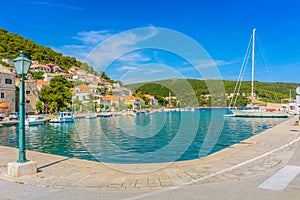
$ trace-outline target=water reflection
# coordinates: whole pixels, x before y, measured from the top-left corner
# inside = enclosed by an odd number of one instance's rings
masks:
[[[217,151],[240,141],[248,138],[284,121],[287,119],[233,118],[226,118],[221,134],[215,134],[219,129],[218,125],[222,126],[224,110],[215,110],[216,116],[212,119],[212,112],[210,109],[203,109],[193,112],[185,112],[155,113],[147,115],[141,115],[129,117],[123,116],[107,118],[87,119],[77,119],[74,124],[48,124],[26,127],[26,135],[27,149],[48,153],[91,160],[115,163],[137,163],[178,161],[183,160],[195,159]],[[18,135],[18,130],[16,126],[0,128],[0,144],[3,145],[17,147]],[[211,120],[215,120],[215,124],[210,129],[210,133],[208,130]],[[205,139],[206,144],[202,145]]]

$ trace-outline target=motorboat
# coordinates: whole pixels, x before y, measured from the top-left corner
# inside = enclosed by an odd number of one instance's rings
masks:
[[[46,119],[42,116],[34,115],[30,115],[26,117],[25,121],[25,125],[27,126],[38,125],[43,124],[48,120],[44,120]]]
[[[66,112],[61,112],[58,114],[60,115],[53,118],[48,122],[52,123],[72,123],[74,122],[74,118],[73,113],[69,111],[64,111]]]

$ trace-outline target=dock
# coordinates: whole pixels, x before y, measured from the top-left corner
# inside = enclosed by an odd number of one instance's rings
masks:
[[[300,197],[300,177],[293,174],[294,180],[286,183],[284,189],[279,192],[264,189],[260,187],[268,179],[284,168],[284,173],[294,173],[288,169],[300,168],[300,126],[295,126],[296,117],[287,121],[239,143],[203,158],[186,161],[167,163],[145,164],[116,164],[96,162],[76,159],[31,151],[27,151],[28,159],[37,161],[39,172],[35,175],[16,178],[6,177],[6,167],[8,162],[14,161],[17,157],[17,149],[9,147],[0,146],[0,191],[3,198],[13,199],[23,197],[38,197],[44,199],[60,198],[65,199],[79,199],[83,198],[94,199],[191,199],[230,199],[294,199]],[[291,165],[295,167],[284,167]]]

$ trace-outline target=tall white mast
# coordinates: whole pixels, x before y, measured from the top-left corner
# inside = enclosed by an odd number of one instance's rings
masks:
[[[255,68],[254,70],[255,66],[255,56],[254,58],[255,52],[255,34],[256,30],[254,27],[252,37],[252,75],[251,90],[251,106],[253,107],[254,91],[254,74],[255,70],[254,72]]]

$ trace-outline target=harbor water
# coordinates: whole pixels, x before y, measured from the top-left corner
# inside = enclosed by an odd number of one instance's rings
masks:
[[[26,127],[26,148],[30,150],[76,158],[97,161],[97,162],[120,163],[124,164],[131,163],[149,163],[170,162],[197,159],[211,154],[262,132],[286,120],[282,118],[227,118],[223,116],[228,111],[225,109],[197,109],[193,112],[191,111],[177,112],[158,112],[147,114],[140,114],[136,116],[116,116],[107,118],[85,119],[76,119],[75,123],[57,124],[53,124],[47,123],[43,125]],[[8,126],[6,127],[0,127],[0,145],[18,147],[18,126]]]

